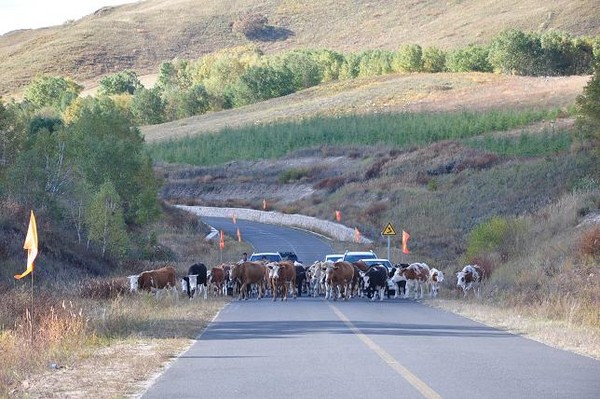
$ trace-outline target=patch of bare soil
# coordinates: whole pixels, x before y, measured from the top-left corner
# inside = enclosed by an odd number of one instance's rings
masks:
[[[121,342],[98,350],[92,353],[87,357],[76,361],[68,365],[58,365],[42,375],[23,382],[21,396],[29,398],[41,398],[81,399],[93,397],[99,399],[106,399],[120,397],[136,397],[146,388],[148,383],[156,373],[160,371],[171,361],[192,344],[192,340],[180,338],[178,339],[148,339],[131,342]]]

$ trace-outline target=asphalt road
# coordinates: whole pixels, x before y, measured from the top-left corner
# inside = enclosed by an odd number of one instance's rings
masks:
[[[330,302],[323,299],[302,297],[295,300],[273,302],[269,298],[261,300],[235,301],[225,307],[191,347],[166,370],[143,395],[144,399],[161,398],[259,398],[264,399],[307,398],[504,398],[600,398],[600,362],[541,344],[414,301],[401,299],[372,302],[364,299]],[[287,250],[281,246],[286,243],[308,262],[311,258],[303,250],[324,245],[320,237],[299,247],[289,235],[299,231],[280,232],[273,226],[264,227],[253,225],[261,242],[272,235],[275,240],[286,237],[282,242],[255,244],[256,251]]]
[[[310,265],[315,261],[324,259],[325,255],[331,253],[332,249],[327,239],[323,237],[307,231],[303,230],[278,226],[237,219],[235,225],[232,219],[228,218],[217,218],[201,217],[202,221],[212,226],[218,230],[222,230],[230,236],[236,237],[238,227],[243,240],[253,246],[255,252],[270,252],[293,251],[298,256],[298,260],[305,264]]]

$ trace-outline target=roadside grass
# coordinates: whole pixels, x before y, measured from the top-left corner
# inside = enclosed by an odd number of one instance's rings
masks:
[[[31,292],[17,289],[1,293],[0,299],[6,306],[1,315],[0,323],[3,327],[0,336],[0,397],[28,397],[28,390],[34,383],[35,377],[46,372],[74,368],[80,360],[92,356],[97,350],[128,342],[163,340],[180,340],[173,350],[180,350],[199,334],[229,299],[220,297],[191,301],[181,295],[178,299],[172,294],[159,297],[144,293],[132,295],[118,294],[111,298],[102,300],[82,298],[66,291],[42,289],[35,291],[32,319],[31,315]],[[158,365],[154,364],[141,378],[148,379]]]

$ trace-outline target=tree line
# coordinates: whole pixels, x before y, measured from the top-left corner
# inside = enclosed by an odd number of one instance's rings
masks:
[[[0,103],[0,201],[14,201],[28,208],[45,209],[58,219],[68,220],[80,242],[95,246],[104,254],[125,255],[132,247],[136,229],[156,219],[160,213],[157,196],[160,183],[153,173],[152,162],[137,126],[174,120],[211,111],[236,107],[284,95],[325,82],[402,72],[482,71],[529,75],[564,75],[596,73],[578,102],[582,132],[595,139],[599,139],[598,104],[598,61],[600,57],[600,38],[575,38],[563,33],[532,34],[510,29],[495,37],[488,46],[471,45],[454,51],[444,51],[434,47],[422,48],[418,45],[403,45],[397,51],[367,50],[358,53],[344,54],[329,50],[300,49],[267,56],[254,46],[227,49],[192,60],[178,60],[161,63],[157,84],[152,88],[144,88],[134,71],[127,70],[102,77],[96,97],[81,97],[82,86],[67,77],[38,76],[24,89],[23,102]]]

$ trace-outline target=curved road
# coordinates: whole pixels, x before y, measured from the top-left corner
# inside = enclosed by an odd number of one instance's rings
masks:
[[[528,398],[600,398],[600,362],[541,344],[411,300],[388,300],[381,302],[353,299],[347,302],[328,302],[320,298],[303,298],[286,302],[266,300],[235,301],[225,307],[191,347],[170,366],[141,397],[146,398],[257,398],[266,399],[295,398],[361,398]],[[305,232],[308,241],[298,246],[288,234],[296,234],[299,230],[253,224],[254,233],[246,233],[244,240],[253,242],[257,251],[294,250],[307,262],[317,254],[313,248],[328,247],[322,239]],[[228,231],[225,226],[211,220],[214,227]]]
[[[253,246],[255,252],[270,252],[291,251],[295,252],[298,257],[299,261],[309,265],[315,261],[324,259],[325,255],[332,252],[331,246],[326,238],[304,230],[284,227],[237,219],[236,224],[229,218],[201,217],[202,221],[218,230],[222,230],[227,234],[235,237],[239,227],[243,240]]]

